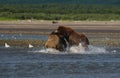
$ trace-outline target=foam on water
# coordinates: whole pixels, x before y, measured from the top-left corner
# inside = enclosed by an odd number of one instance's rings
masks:
[[[29,51],[29,52],[40,53],[48,53],[53,54],[57,54],[61,53],[61,52],[55,49],[51,48],[43,48],[45,47],[42,48],[38,50]]]
[[[42,49],[39,51],[35,51],[38,52],[46,53],[57,54],[61,52],[57,50],[52,48],[48,48],[46,49]]]
[[[69,48],[68,52],[71,53],[85,54],[96,54],[103,53],[107,53],[107,50],[103,47],[99,47],[91,45],[88,46],[88,50],[85,50],[85,47],[82,46],[80,42],[79,46],[73,46]]]
[[[68,49],[68,52],[73,53],[85,53],[86,52],[84,47],[82,47],[81,43],[77,46],[73,46]]]
[[[86,53],[91,54],[99,54],[104,53],[108,53],[108,51],[104,48],[106,47],[100,47],[89,45],[88,48],[89,46],[89,51],[86,51]]]
[[[67,54],[65,53],[70,54],[97,54],[108,53],[108,51],[103,47],[99,47],[91,45],[88,46],[88,50],[86,51],[84,47],[80,44],[78,45],[80,46],[74,46],[67,48],[65,52],[61,52],[55,49],[49,48],[45,49],[44,47],[43,49],[34,51],[34,52],[45,53],[59,54]]]

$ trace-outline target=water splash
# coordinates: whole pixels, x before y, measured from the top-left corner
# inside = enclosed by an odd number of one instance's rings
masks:
[[[85,47],[82,46],[80,42],[78,46],[71,46],[68,50],[68,52],[73,53],[85,53]]]
[[[36,53],[48,53],[53,54],[57,54],[61,53],[61,52],[55,49],[51,48],[44,49],[43,47],[43,49],[34,51]]]
[[[108,53],[108,52],[105,47],[99,47],[91,45],[87,46],[89,47],[89,51],[86,51],[86,53],[91,54],[99,54]]]
[[[39,50],[33,52],[45,53],[58,54],[97,54],[108,53],[108,51],[104,48],[106,47],[99,47],[91,45],[88,46],[89,50],[86,51],[84,47],[80,44],[78,45],[80,46],[74,46],[67,48],[68,49],[64,52],[61,52],[55,49],[49,48],[46,49],[44,48],[40,50]]]
[[[78,46],[74,46],[70,47],[70,48],[68,52],[72,53],[85,54],[94,54],[107,53],[107,49],[106,51],[105,47],[99,47],[91,45],[88,46],[88,50],[85,50],[85,46],[84,48],[81,44],[81,42]]]

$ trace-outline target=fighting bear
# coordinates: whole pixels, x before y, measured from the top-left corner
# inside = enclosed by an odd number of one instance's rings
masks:
[[[89,40],[88,39],[85,35],[86,34],[80,33],[79,33],[73,30],[72,28],[64,26],[60,26],[56,29],[58,30],[55,30],[55,32],[60,34],[66,39],[69,44],[69,46],[73,46],[74,45],[78,46],[80,42],[82,45],[82,46],[87,48],[89,44]]]
[[[59,51],[65,51],[65,50],[67,46],[66,42],[63,36],[60,34],[53,31],[49,36],[47,42],[46,40],[45,47],[48,48],[53,48]]]

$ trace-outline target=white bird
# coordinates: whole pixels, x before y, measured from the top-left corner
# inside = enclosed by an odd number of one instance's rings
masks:
[[[30,44],[29,43],[29,48],[32,48],[34,46]]]
[[[5,45],[5,47],[8,48],[10,47],[10,44],[9,46],[6,42]]]

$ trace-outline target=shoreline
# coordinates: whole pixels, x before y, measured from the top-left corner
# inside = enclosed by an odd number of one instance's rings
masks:
[[[29,44],[34,45],[32,46],[37,47],[44,46],[44,45],[46,41],[47,40],[1,40],[0,38],[0,47],[5,45],[5,43],[8,43],[10,46],[15,47],[28,47]],[[90,38],[89,42],[90,40],[90,45],[102,46],[107,47],[120,47],[120,40],[116,39],[118,40],[94,40],[96,39],[92,40]]]
[[[72,28],[76,31],[83,33],[89,38],[93,38],[93,40],[90,40],[91,44],[96,45],[100,44],[98,45],[113,46],[118,46],[119,48],[120,44],[120,21],[115,21],[117,22],[111,21],[113,22],[109,21],[58,21],[58,23],[53,24],[52,21],[46,21],[38,20],[34,21],[26,20],[22,21],[18,20],[20,21],[0,21],[0,32],[1,36],[3,34],[25,34],[36,35],[34,34],[41,35],[47,35],[49,34],[56,29],[59,25],[68,26]],[[24,43],[28,44],[29,41],[29,43],[33,43],[35,42],[36,45],[42,44],[41,43],[38,39],[38,41],[33,40],[33,41],[31,40],[24,40],[20,41],[18,40],[15,45],[17,46],[17,44],[23,45],[21,44]],[[5,41],[11,44],[13,44],[15,40],[0,40],[1,41],[0,45],[4,45],[4,43]],[[95,38],[110,38],[110,40],[107,40],[103,41],[99,39],[100,40],[95,40]],[[112,40],[112,38],[115,39],[117,40]],[[38,42],[39,44],[37,44]]]
[[[15,21],[0,21],[0,33],[7,34],[14,34],[18,33],[27,34],[48,34],[52,31],[56,29],[57,29],[58,26],[68,26],[79,32],[88,33],[120,33],[120,21],[57,21],[57,23],[53,24],[52,21],[36,20],[19,20]]]

